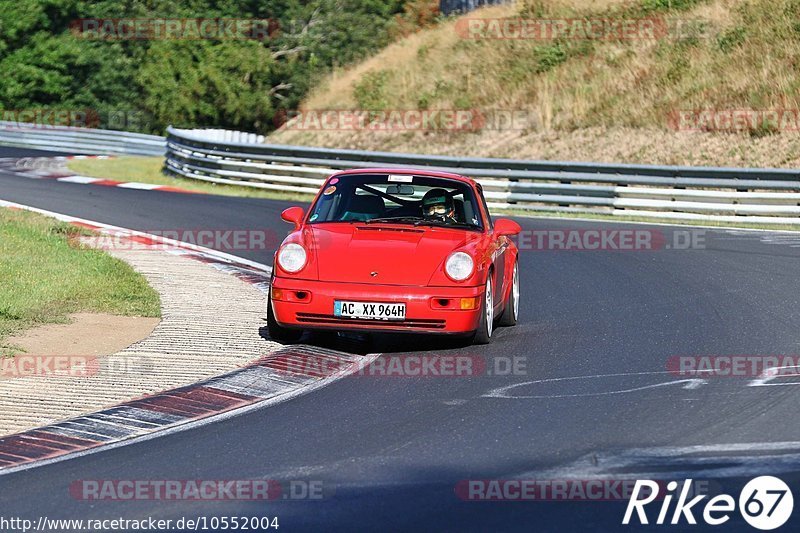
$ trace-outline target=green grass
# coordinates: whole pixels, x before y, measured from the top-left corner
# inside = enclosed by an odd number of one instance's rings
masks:
[[[74,160],[68,161],[68,168],[81,175],[114,180],[172,186],[203,193],[219,195],[304,201],[310,201],[314,196],[295,193],[287,193],[243,186],[235,186],[174,177],[164,174],[162,170],[164,161],[163,157],[149,157],[125,156],[108,159],[94,159]]]
[[[156,291],[150,287],[143,276],[137,273],[127,264],[101,251],[87,248],[77,243],[77,238],[87,231],[34,213],[0,208],[0,351],[13,351],[14,347],[4,344],[3,339],[37,325],[67,322],[69,314],[80,311],[99,312],[130,316],[160,317],[160,300]]]

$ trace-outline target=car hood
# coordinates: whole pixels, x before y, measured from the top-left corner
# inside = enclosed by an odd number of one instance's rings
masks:
[[[472,232],[445,228],[417,227],[402,225],[388,225],[340,224],[311,225],[319,276],[321,281],[368,283],[387,285],[402,285],[425,286],[437,270],[441,268],[448,255],[465,243]]]

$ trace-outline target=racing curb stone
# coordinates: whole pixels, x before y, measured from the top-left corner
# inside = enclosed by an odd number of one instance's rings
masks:
[[[110,159],[114,156],[57,156],[49,157],[0,158],[0,168],[18,175],[35,179],[51,179],[57,181],[84,184],[147,190],[188,194],[206,194],[202,192],[177,187],[136,182],[127,182],[79,175],[69,169],[67,165],[69,160],[78,159]]]
[[[111,226],[103,225],[0,200],[0,206],[35,211],[104,233],[113,232],[115,242],[133,243],[108,252],[126,261],[145,276],[162,297],[162,321],[147,338],[111,356],[100,358],[98,372],[82,377],[28,377],[0,380],[0,433],[19,432],[0,438],[0,474],[63,458],[73,454],[141,438],[249,406],[294,397],[357,371],[378,356],[362,356],[303,345],[286,347],[262,338],[265,297],[270,275],[270,268],[206,249]]]
[[[184,256],[137,246],[137,248],[122,251],[108,250],[110,254],[127,262],[143,275],[160,296],[162,320],[148,337],[115,354],[90,360],[91,376],[35,376],[0,379],[0,436],[92,411],[118,402],[199,381],[233,369],[281,346],[260,337],[259,328],[263,325],[264,295],[254,287],[218,270]],[[104,335],[101,330],[94,335]]]

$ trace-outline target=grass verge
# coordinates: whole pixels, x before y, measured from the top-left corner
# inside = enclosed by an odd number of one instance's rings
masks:
[[[87,232],[77,227],[30,212],[0,208],[0,350],[13,351],[15,347],[4,344],[4,339],[27,328],[48,323],[65,323],[69,314],[81,311],[100,312],[129,316],[160,317],[160,298],[156,291],[148,285],[144,277],[127,264],[101,251],[77,246],[70,241]]]
[[[164,174],[162,170],[164,161],[163,157],[149,157],[126,156],[108,159],[94,159],[72,160],[68,162],[68,168],[80,175],[120,181],[136,182],[177,187],[198,192],[217,195],[288,200],[310,201],[314,196],[294,193],[287,193],[243,186],[235,186],[174,177]]]

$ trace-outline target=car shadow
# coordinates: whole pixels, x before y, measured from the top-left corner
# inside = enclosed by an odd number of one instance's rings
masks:
[[[463,336],[446,336],[415,334],[391,333],[362,333],[327,331],[306,332],[296,344],[305,344],[355,354],[413,352],[447,350],[466,347],[471,345],[471,338]],[[266,340],[272,340],[269,336],[268,327],[264,326],[258,329],[260,336]]]

